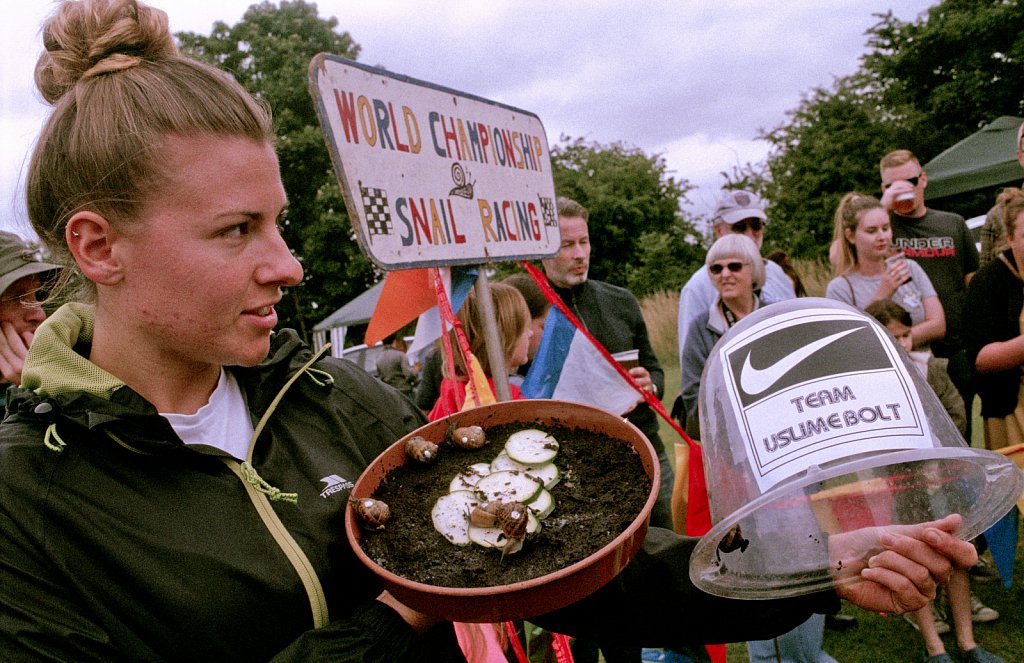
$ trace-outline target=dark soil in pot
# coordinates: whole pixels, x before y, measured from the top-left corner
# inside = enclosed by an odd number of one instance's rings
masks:
[[[378,564],[403,578],[430,585],[454,588],[488,587],[515,583],[552,573],[588,557],[612,541],[634,521],[650,495],[651,485],[638,455],[626,442],[582,429],[525,423],[486,428],[489,444],[474,452],[443,444],[435,464],[425,465],[411,462],[391,472],[373,496],[389,505],[392,519],[382,531],[363,530],[362,544],[366,554]],[[551,433],[561,444],[555,462],[562,474],[558,483],[549,490],[557,503],[553,512],[543,521],[541,531],[526,536],[522,550],[503,559],[500,549],[487,549],[473,543],[456,547],[433,528],[431,510],[437,498],[448,492],[450,481],[472,463],[489,462],[501,451],[509,434],[525,428],[537,428]]]

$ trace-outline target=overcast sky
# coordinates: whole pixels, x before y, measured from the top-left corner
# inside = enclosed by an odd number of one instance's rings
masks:
[[[551,145],[563,134],[604,143],[618,141],[664,156],[673,174],[699,187],[691,195],[691,211],[706,215],[715,206],[723,170],[764,159],[769,145],[756,139],[759,130],[779,126],[807,92],[855,71],[865,50],[865,31],[878,21],[874,14],[892,10],[901,20],[912,20],[938,0],[790,0],[781,3],[758,0],[680,0],[633,2],[622,0],[454,0],[429,4],[418,0],[322,0],[317,3],[321,17],[333,16],[362,48],[359,61],[531,111],[541,118]],[[32,144],[49,109],[36,94],[31,75],[41,45],[38,26],[54,5],[47,0],[11,0],[0,7],[0,149],[0,227],[31,237],[24,208],[22,176]],[[172,29],[209,34],[213,21],[238,22],[252,0],[153,0],[152,4],[168,12]]]

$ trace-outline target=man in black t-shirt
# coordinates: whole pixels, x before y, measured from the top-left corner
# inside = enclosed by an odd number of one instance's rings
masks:
[[[974,395],[973,368],[967,359],[962,340],[962,313],[967,284],[980,264],[977,249],[962,216],[927,208],[924,203],[927,176],[916,157],[908,150],[898,150],[885,155],[880,162],[882,203],[890,211],[894,246],[919,264],[929,277],[943,306],[947,332],[943,339],[933,341],[931,346],[935,356],[949,358],[948,372],[962,397],[968,414],[967,441],[971,440],[971,413]]]

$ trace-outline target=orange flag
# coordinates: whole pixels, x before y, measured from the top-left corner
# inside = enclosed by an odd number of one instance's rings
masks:
[[[365,342],[368,346],[372,346],[390,334],[397,331],[426,311],[438,304],[429,273],[430,268],[415,269],[390,271],[386,274],[384,286],[367,328]]]

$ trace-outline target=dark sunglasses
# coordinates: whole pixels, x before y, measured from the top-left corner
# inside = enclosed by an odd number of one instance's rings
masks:
[[[732,232],[743,234],[749,226],[752,231],[757,232],[761,230],[763,226],[762,220],[755,218],[740,221],[732,224],[731,227]]]
[[[914,188],[918,185],[920,177],[920,173],[919,175],[911,178],[906,178],[903,180],[895,180],[898,181],[906,181],[910,183]],[[896,181],[883,185],[883,189],[886,190],[892,186]]]
[[[716,263],[709,265],[709,270],[712,275],[719,275],[727,268],[730,272],[737,273],[743,269],[745,263],[737,261],[735,262],[730,262],[724,265],[719,263]]]

